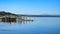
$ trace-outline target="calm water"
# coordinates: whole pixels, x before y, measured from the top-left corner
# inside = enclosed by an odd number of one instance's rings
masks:
[[[0,23],[0,34],[60,34],[60,17],[35,17],[31,19],[35,20],[32,22],[27,22],[19,23],[11,24],[3,23],[5,24]]]

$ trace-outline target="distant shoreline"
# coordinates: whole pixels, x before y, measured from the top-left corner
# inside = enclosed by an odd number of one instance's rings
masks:
[[[5,15],[9,16],[7,15],[18,16],[23,16],[34,17],[60,17],[60,15],[30,15],[26,14],[28,15],[24,14],[16,14],[8,12],[2,11],[0,11],[0,16],[5,16]]]
[[[60,17],[60,15],[26,15],[24,16],[33,17]]]

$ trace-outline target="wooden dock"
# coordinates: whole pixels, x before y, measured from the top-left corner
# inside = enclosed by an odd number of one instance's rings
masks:
[[[10,22],[11,23],[11,22],[25,22],[26,21],[26,22],[33,22],[33,20],[30,19],[30,17],[27,16],[14,16],[14,15],[5,15],[5,16],[0,16],[0,22]],[[29,19],[28,19],[29,18]]]

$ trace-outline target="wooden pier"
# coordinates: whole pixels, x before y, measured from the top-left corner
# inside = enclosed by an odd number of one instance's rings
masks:
[[[14,23],[12,22],[17,23],[18,22],[19,23],[24,22],[28,22],[29,21],[30,22],[34,20],[30,19],[31,18],[25,15],[18,15],[13,13],[2,11],[0,11],[0,24],[1,22],[8,23]]]
[[[25,16],[18,16],[10,15],[6,15],[4,16],[0,16],[0,22],[6,22],[10,23],[15,22],[13,23],[20,22],[25,22],[26,20],[26,22],[30,21],[28,22],[34,21],[29,18],[31,17]]]

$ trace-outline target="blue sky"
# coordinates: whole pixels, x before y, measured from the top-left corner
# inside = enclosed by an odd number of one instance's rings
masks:
[[[35,14],[33,15],[38,14],[36,15],[43,14],[60,14],[60,0],[0,0],[0,11],[4,11],[13,13],[20,14]]]

